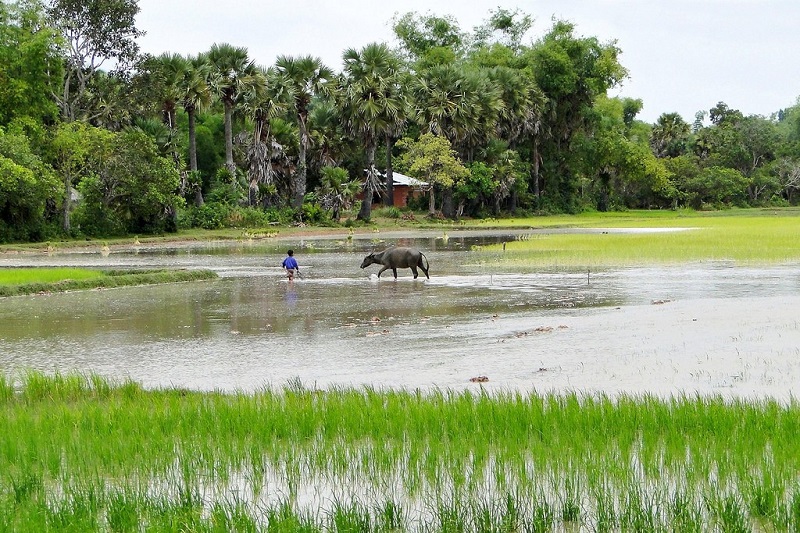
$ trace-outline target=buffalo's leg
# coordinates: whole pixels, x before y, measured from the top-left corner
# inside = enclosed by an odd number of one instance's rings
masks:
[[[378,273],[377,277],[380,278],[381,274],[382,273],[389,268],[388,266],[384,266]],[[395,278],[396,276],[396,270],[395,272]]]
[[[413,273],[413,278],[416,279],[418,278],[418,271],[416,266],[411,266],[411,269]]]
[[[397,270],[396,268],[392,268],[392,269],[394,275],[394,279],[397,280]]]
[[[428,272],[428,268],[427,270],[420,262],[419,267],[425,274],[426,276],[426,278],[430,279]]]

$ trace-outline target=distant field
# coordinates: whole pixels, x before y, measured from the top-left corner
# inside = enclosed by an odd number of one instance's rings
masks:
[[[525,235],[513,242],[483,247],[487,251],[498,253],[487,262],[514,267],[591,267],[681,263],[699,261],[731,261],[738,264],[776,264],[800,261],[800,211],[793,210],[765,211],[750,210],[710,215],[702,214],[677,214],[669,212],[626,213],[598,216],[579,216],[572,219],[572,227],[608,228],[608,232],[577,234],[537,234]],[[673,229],[677,231],[648,231],[656,228]],[[626,228],[643,230],[627,232],[619,230]],[[533,223],[539,219],[525,219]]]

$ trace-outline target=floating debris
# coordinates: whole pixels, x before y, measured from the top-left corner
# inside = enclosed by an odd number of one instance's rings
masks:
[[[489,378],[487,376],[481,375],[483,376],[478,376],[470,378],[469,382],[474,382],[479,383],[488,382]]]

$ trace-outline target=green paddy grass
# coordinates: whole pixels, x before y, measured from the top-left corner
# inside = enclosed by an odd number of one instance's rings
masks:
[[[529,268],[552,267],[583,268],[661,264],[677,264],[701,261],[721,261],[743,264],[758,265],[800,262],[800,212],[793,210],[781,211],[757,211],[718,213],[712,215],[663,212],[639,212],[597,216],[574,217],[570,227],[594,228],[592,233],[526,234],[511,242],[484,247],[484,251],[491,252],[480,261],[502,267]],[[567,227],[567,224],[553,224],[559,227]],[[554,217],[562,222],[564,217]]]
[[[54,283],[69,280],[84,280],[101,278],[107,276],[103,271],[90,269],[78,268],[2,268],[0,271],[0,285],[6,286],[13,285],[21,285],[33,283]]]
[[[84,290],[98,288],[105,288],[209,279],[217,278],[216,273],[206,270],[186,270],[182,269],[162,270],[103,270],[84,268],[0,268],[0,297],[74,290]]]
[[[727,400],[720,397],[603,396],[574,393],[540,394],[351,389],[313,390],[296,383],[251,394],[202,393],[173,389],[145,390],[131,380],[114,384],[98,376],[28,374],[19,378],[0,377],[0,531],[487,531],[792,531],[800,528],[800,440],[800,405],[769,400]]]

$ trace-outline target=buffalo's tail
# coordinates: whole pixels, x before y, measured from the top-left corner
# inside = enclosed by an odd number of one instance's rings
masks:
[[[426,276],[429,272],[429,264],[427,258],[424,253],[420,252],[421,259],[422,258],[424,258],[425,262],[425,266]]]

